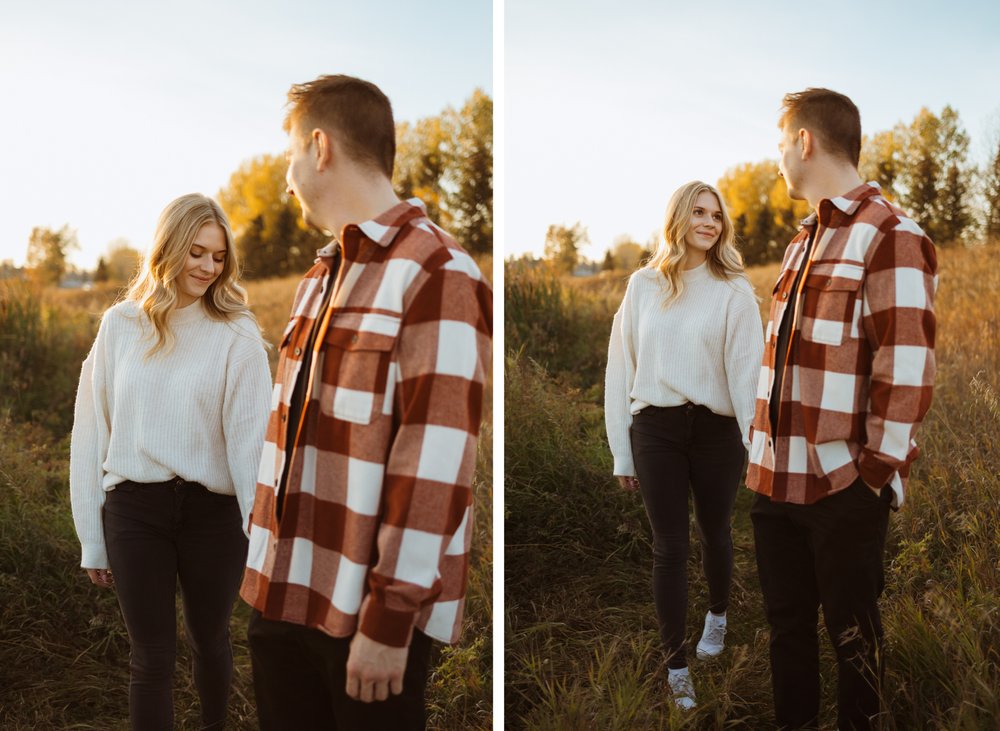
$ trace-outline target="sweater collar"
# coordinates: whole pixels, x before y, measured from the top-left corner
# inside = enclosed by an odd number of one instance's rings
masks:
[[[176,308],[170,313],[169,322],[171,326],[181,325],[196,322],[204,318],[206,314],[202,300],[200,296],[196,301],[183,308]]]

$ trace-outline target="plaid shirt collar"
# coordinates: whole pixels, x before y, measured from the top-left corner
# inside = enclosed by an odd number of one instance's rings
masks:
[[[848,216],[853,216],[864,201],[873,196],[882,194],[878,182],[871,181],[858,186],[844,194],[833,198],[821,200],[818,207],[819,215],[815,209],[805,218],[799,222],[799,228],[811,228],[815,226],[818,218],[825,222],[829,221],[830,207],[835,207]]]
[[[346,230],[353,227],[361,231],[365,238],[375,244],[384,248],[390,246],[405,224],[417,217],[426,216],[426,207],[420,199],[415,197],[400,202],[372,219],[363,222],[359,224],[348,224],[341,235],[341,241],[345,239]],[[324,247],[316,251],[319,260],[332,258],[341,242],[334,238]]]

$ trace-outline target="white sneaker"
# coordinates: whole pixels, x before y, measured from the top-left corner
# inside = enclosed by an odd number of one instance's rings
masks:
[[[710,611],[706,615],[703,634],[697,646],[696,653],[698,658],[707,659],[715,657],[722,653],[724,646],[724,639],[726,632],[726,615],[717,616]]]
[[[668,669],[668,683],[673,695],[673,701],[676,706],[683,710],[694,708],[696,704],[694,687],[689,674],[689,669],[687,667],[678,669]]]

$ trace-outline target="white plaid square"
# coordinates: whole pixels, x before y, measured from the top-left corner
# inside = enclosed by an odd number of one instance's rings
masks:
[[[466,532],[471,518],[471,508],[467,508],[464,515],[461,523],[452,537],[452,539],[445,551],[445,555],[462,555],[466,552],[465,541]]]
[[[427,588],[432,586],[438,575],[438,559],[443,541],[442,536],[411,528],[403,528],[398,560],[394,574],[396,578],[405,581]]]
[[[378,514],[384,471],[384,465],[355,458],[347,457],[347,489],[346,504],[349,509],[358,514],[374,516]]]
[[[925,309],[927,305],[924,278],[924,273],[917,269],[906,267],[899,267],[894,270],[895,282],[895,302],[897,307]]]
[[[788,448],[788,459],[787,472],[795,474],[806,474],[808,471],[808,463],[807,442],[804,437],[793,436],[788,438],[787,442]]]
[[[262,572],[263,570],[267,548],[271,538],[271,532],[266,528],[255,523],[251,528],[249,540],[247,560],[247,566],[255,571]]]
[[[893,370],[893,386],[921,386],[924,382],[924,378],[928,349],[923,346],[913,346],[897,345],[892,348]]]
[[[293,539],[293,543],[287,581],[291,583],[309,587],[312,571],[313,549],[313,543],[308,539],[297,537]]]
[[[913,428],[913,424],[884,420],[882,424],[883,428],[883,434],[879,447],[879,451],[901,461],[905,459],[909,451],[911,432]]]
[[[430,617],[427,622],[426,633],[432,636],[447,636],[451,631],[456,622],[460,605],[460,601],[442,601],[436,603],[433,607]]]
[[[365,565],[356,563],[341,554],[338,565],[335,585],[331,599],[331,603],[340,611],[350,615],[358,612],[362,601],[366,575],[369,568]]]
[[[392,312],[402,312],[402,295],[421,269],[419,262],[407,259],[396,259],[386,262],[383,275],[372,304],[372,309],[386,310]]]
[[[301,449],[302,459],[302,475],[300,485],[300,491],[307,494],[316,495],[316,490],[315,480],[316,476],[317,452],[316,448],[310,445],[306,445]]]
[[[446,320],[442,320],[439,324],[436,372],[445,375],[454,375],[470,380],[474,379],[478,361],[476,344],[477,340],[477,333],[475,328],[468,323]]]
[[[375,395],[370,392],[357,390],[341,387],[334,387],[333,412],[337,418],[354,423],[366,424],[371,421]]]
[[[815,445],[815,452],[823,474],[827,475],[852,462],[853,460],[849,447],[846,441],[834,441],[822,443]]]
[[[464,458],[465,450],[469,437],[467,431],[446,427],[426,425],[424,431],[419,461],[416,472],[418,478],[453,484],[456,480]]]
[[[824,372],[823,377],[823,384],[820,408],[826,411],[853,414],[855,409],[855,388],[858,377],[853,374],[846,374],[830,372]]]

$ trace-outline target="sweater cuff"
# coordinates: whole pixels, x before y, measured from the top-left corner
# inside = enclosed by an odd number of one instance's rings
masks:
[[[624,457],[614,456],[613,476],[618,476],[635,477],[635,470],[633,461],[630,454],[628,457]]]
[[[93,543],[83,543],[82,548],[81,567],[87,569],[109,569],[109,564],[105,544],[98,542]]]
[[[391,609],[381,603],[374,600],[372,592],[365,599],[359,613],[359,624],[358,631],[373,640],[382,644],[394,647],[408,647],[410,643],[416,614],[415,612]]]
[[[879,489],[888,484],[896,468],[883,462],[870,451],[871,450],[863,450],[858,462],[858,470],[863,480],[872,488]]]

